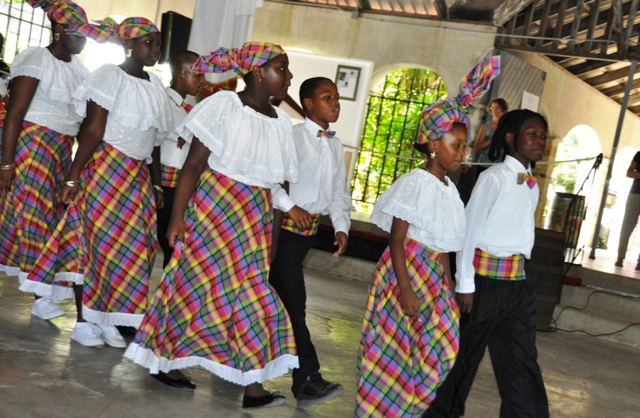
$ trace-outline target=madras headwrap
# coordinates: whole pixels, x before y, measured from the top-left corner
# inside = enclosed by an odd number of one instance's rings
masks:
[[[490,48],[479,63],[462,79],[459,94],[455,97],[436,102],[423,110],[419,127],[417,143],[423,144],[430,140],[439,140],[443,134],[451,130],[453,123],[458,122],[463,123],[468,126],[469,122],[468,116],[475,108],[477,100],[481,98],[489,88],[492,80],[500,73],[500,56],[491,56],[493,48]]]
[[[152,21],[143,17],[132,17],[125,19],[118,25],[112,18],[107,18],[102,21],[96,21],[109,32],[109,40],[110,42],[123,44],[125,40],[136,39],[150,33],[159,33],[160,31]]]
[[[231,70],[237,73],[238,75],[243,76],[264,64],[274,58],[286,52],[278,45],[262,42],[245,42],[241,48],[220,48],[212,52],[209,56],[200,57],[192,67],[192,72],[195,74],[211,72],[218,73],[226,72]]]
[[[46,13],[50,21],[61,24],[66,26],[66,34],[85,36],[93,39],[99,42],[105,42],[109,40],[110,34],[105,26],[89,24],[85,11],[78,5],[72,1],[68,0],[27,0],[28,4],[35,8],[42,8]]]

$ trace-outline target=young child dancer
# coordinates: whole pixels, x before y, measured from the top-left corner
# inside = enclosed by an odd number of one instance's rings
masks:
[[[40,296],[33,305],[32,313],[43,319],[51,319],[66,313],[53,300],[73,298],[73,289],[61,280],[67,279],[63,274],[54,278],[61,285],[53,287],[53,279],[46,284],[25,281],[29,273],[37,266],[36,262],[62,214],[62,207],[56,203],[57,186],[66,176],[70,166],[73,141],[82,121],[72,105],[72,93],[90,73],[75,56],[83,50],[87,35],[101,42],[107,39],[97,26],[88,24],[84,10],[71,1],[28,0],[29,4],[43,9],[51,22],[53,40],[46,48],[36,47],[28,48],[16,56],[11,69],[12,83],[12,96],[5,122],[1,148],[0,186],[3,190],[0,202],[0,270],[9,275],[19,275],[20,289]]]
[[[167,266],[173,250],[169,245],[166,235],[171,215],[177,181],[181,168],[189,152],[190,144],[185,142],[173,129],[167,136],[161,146],[161,182],[164,198],[164,207],[158,210],[158,240],[163,252],[163,267]],[[173,119],[173,128],[177,127],[184,119],[192,107],[184,101],[187,95],[196,96],[202,89],[206,81],[203,74],[192,74],[191,68],[200,56],[192,51],[181,50],[174,53],[171,57],[169,63],[172,75],[171,84],[165,90],[171,104]]]
[[[70,204],[81,194],[78,204],[86,244],[84,266],[83,317],[87,322],[78,322],[71,338],[80,342],[86,337],[100,337],[110,346],[123,348],[127,346],[115,325],[139,327],[147,307],[148,280],[154,263],[156,247],[156,205],[162,208],[162,190],[160,186],[159,147],[172,124],[171,108],[159,77],[144,71],[144,66],[154,66],[160,55],[160,32],[150,20],[138,17],[125,19],[121,24],[110,26],[111,40],[116,40],[124,46],[126,58],[121,65],[106,64],[90,75],[74,94],[77,112],[86,118],[78,139],[79,146],[61,194],[64,202]],[[151,164],[151,174],[146,165]]]
[[[221,91],[200,102],[177,129],[178,134],[191,143],[191,149],[180,173],[168,234],[170,244],[176,248],[136,337],[124,356],[149,369],[154,377],[166,384],[183,389],[195,389],[195,385],[177,369],[200,366],[224,379],[245,387],[242,406],[246,409],[277,406],[285,402],[284,396],[264,390],[261,383],[298,367],[293,334],[288,316],[276,293],[268,284],[269,260],[273,214],[270,189],[277,184],[298,180],[297,164],[290,120],[285,112],[268,104],[270,97],[282,98],[286,95],[292,75],[288,68],[288,58],[282,48],[274,44],[253,42],[236,49],[219,48],[196,65],[194,72],[221,72],[232,70],[243,77],[247,87],[240,93]]]
[[[467,136],[468,114],[472,112],[478,99],[488,90],[491,81],[499,72],[499,57],[491,57],[491,49],[463,80],[457,97],[434,103],[423,111],[416,149],[426,155],[426,165],[400,177],[378,200],[371,215],[372,222],[390,233],[390,243],[380,259],[370,289],[358,356],[358,386],[355,417],[416,417],[426,410],[435,395],[436,389],[451,368],[458,350],[458,310],[449,286],[450,270],[448,253],[461,250],[465,228],[464,206],[454,185],[446,175],[446,171],[457,169],[464,160],[464,150]]]
[[[515,110],[502,115],[492,143],[490,153],[502,150],[505,156],[503,163],[488,168],[478,179],[466,208],[467,226],[463,248],[457,258],[457,298],[463,317],[458,359],[448,377],[437,392],[436,398],[424,417],[461,417],[465,411],[465,402],[487,345],[502,401],[499,417],[540,418],[549,417],[547,397],[537,357],[534,322],[535,306],[535,290],[524,272],[524,259],[529,258],[534,243],[535,211],[538,201],[539,189],[531,172],[532,165],[543,157],[548,124],[541,115],[528,110]]]
[[[323,379],[319,371],[319,361],[305,321],[306,293],[302,263],[308,252],[315,245],[320,214],[329,214],[335,229],[335,244],[339,246],[333,257],[338,257],[347,248],[351,204],[346,182],[346,173],[341,142],[329,128],[329,124],[337,121],[340,109],[339,97],[336,85],[328,78],[316,77],[304,81],[300,88],[300,101],[307,116],[306,120],[293,128],[298,164],[305,169],[299,172],[299,182],[290,184],[288,193],[277,185],[274,189],[274,207],[286,213],[278,239],[276,256],[271,265],[269,280],[284,304],[292,323],[300,367],[294,370],[292,390],[299,407],[310,406],[333,398],[343,393],[344,389],[341,384],[333,384]]]

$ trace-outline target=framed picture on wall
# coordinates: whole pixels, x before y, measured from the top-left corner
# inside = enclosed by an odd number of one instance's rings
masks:
[[[348,66],[338,65],[335,81],[341,100],[355,101],[356,99],[361,68]]]

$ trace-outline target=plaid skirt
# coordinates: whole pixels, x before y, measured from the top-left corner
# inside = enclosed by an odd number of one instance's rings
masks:
[[[243,386],[277,377],[298,366],[293,333],[286,310],[268,280],[272,222],[271,197],[269,190],[245,185],[221,174],[208,170],[202,174],[198,189],[192,196],[185,215],[186,236],[184,242],[178,243],[144,319],[135,338],[126,351],[125,356],[154,373],[195,366],[200,366],[226,380]]]
[[[129,157],[103,141],[95,151],[92,159],[85,167],[81,175],[82,185],[85,194],[79,211],[84,226],[86,246],[83,299],[83,317],[90,322],[110,325],[139,326],[147,308],[148,284],[154,263],[157,245],[155,200],[151,183],[150,174],[145,162]]]
[[[435,396],[435,392],[453,365],[458,351],[458,336],[459,318],[458,309],[444,276],[444,271],[440,261],[441,253],[435,252],[408,238],[404,243],[408,274],[413,288],[420,302],[420,321],[412,321],[402,313],[399,298],[400,294],[392,264],[390,251],[388,246],[380,260],[373,278],[366,306],[366,312],[358,355],[358,365],[356,417],[416,417],[426,410]]]
[[[66,176],[71,164],[73,136],[60,134],[46,127],[24,121],[16,146],[15,158],[16,174],[11,191],[3,190],[0,197],[0,270],[11,276],[18,276],[20,283],[24,282],[30,272],[38,265],[37,261],[51,237],[64,209],[56,200],[57,187]],[[73,293],[69,283],[58,283],[62,286],[56,288],[54,292],[58,298],[72,297]],[[59,282],[64,277],[58,277]]]

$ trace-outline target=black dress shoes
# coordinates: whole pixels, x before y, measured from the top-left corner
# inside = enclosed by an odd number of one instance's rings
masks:
[[[179,378],[173,378],[169,376],[169,375],[161,371],[156,374],[150,374],[150,376],[163,383],[169,386],[184,390],[192,390],[196,389],[196,385],[187,377]]]
[[[284,404],[286,400],[285,396],[281,395],[277,392],[270,392],[263,396],[257,397],[253,397],[245,395],[244,394],[243,398],[242,409],[255,409],[272,407],[276,407]]]

